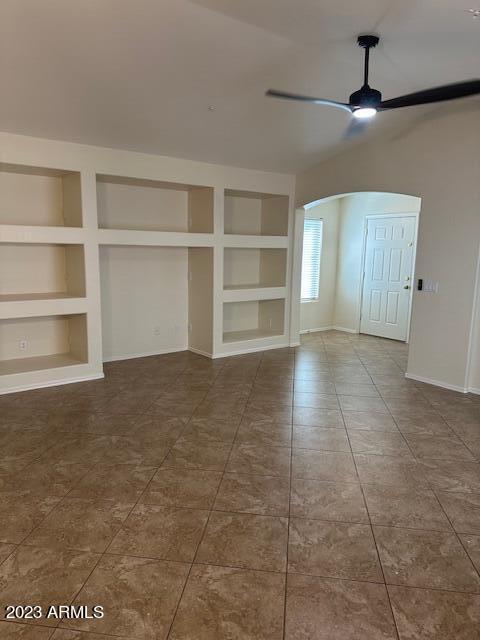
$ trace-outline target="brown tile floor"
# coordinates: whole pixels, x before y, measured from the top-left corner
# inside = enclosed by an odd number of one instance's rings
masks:
[[[104,605],[106,614],[102,620],[30,620],[25,623],[0,621],[0,638],[12,640],[98,640],[110,637],[143,640],[480,640],[480,399],[408,381],[403,377],[407,354],[404,344],[368,337],[329,332],[304,337],[301,347],[212,361],[184,353],[106,364],[106,380],[0,396],[0,604],[50,604]]]

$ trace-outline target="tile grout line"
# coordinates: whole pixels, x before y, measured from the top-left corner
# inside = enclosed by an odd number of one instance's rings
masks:
[[[429,489],[435,498],[442,512],[445,516],[451,527],[451,532],[443,532],[447,535],[453,534],[464,551],[472,567],[480,580],[480,569],[477,568],[463,542],[453,526],[452,522],[440,501],[431,482],[425,477]],[[422,458],[417,458],[408,441],[402,434],[403,438],[413,457],[417,464],[422,462]],[[428,397],[420,391],[421,395],[432,408],[439,416],[443,421],[443,416],[437,410]],[[390,413],[396,425],[395,416]],[[428,529],[427,531],[436,531],[434,530]],[[387,404],[387,408],[390,412],[390,409]],[[362,487],[362,493],[364,493],[363,486]],[[411,529],[407,527],[403,527],[401,528]],[[426,458],[427,460],[432,458]],[[373,526],[372,528],[372,534],[373,532]]]
[[[372,521],[365,494],[364,489],[360,481],[360,475],[359,475],[356,461],[352,450],[352,459],[359,482],[364,504],[367,514],[369,520],[370,530],[373,541],[378,562],[383,578],[384,587],[391,613],[392,619],[397,637],[398,640],[400,639],[400,633],[398,628],[390,595],[387,585],[386,577],[378,547],[378,544],[375,535]],[[347,437],[351,447],[349,431],[347,429]],[[374,385],[376,390],[378,391],[376,385]],[[343,410],[342,415],[343,417]]]
[[[441,509],[451,526],[453,534],[455,535],[458,542],[462,548],[479,579],[479,585],[480,583],[480,568],[476,566],[467,548],[464,544],[460,536],[459,532],[457,532],[454,526],[452,521],[448,515],[441,502],[437,495],[436,491],[432,487],[432,492],[435,498]],[[476,535],[474,534],[461,534],[464,535]]]
[[[422,458],[418,458],[413,452],[409,443],[405,435],[398,426],[395,416],[391,413],[390,408],[386,403],[386,400],[380,393],[379,396],[384,402],[387,408],[388,413],[392,418],[402,438],[406,443],[409,450],[412,452],[413,458],[417,464],[422,462]],[[211,392],[207,391],[203,398],[199,403],[194,411],[190,416],[188,420],[185,424],[177,437],[168,448],[164,458],[162,459],[162,463],[160,465],[164,464],[165,459],[175,444],[185,431],[193,418],[193,414],[198,408],[199,404],[201,404],[209,394]],[[289,490],[289,514],[288,518],[289,526],[291,518],[290,515],[291,491],[293,476],[293,471],[291,463],[293,455],[293,418],[292,416],[291,425],[291,447],[290,457]],[[451,523],[450,519],[443,508],[436,493],[435,487],[431,483],[428,479],[426,479],[427,485],[431,493],[433,493],[436,499],[440,504],[440,506],[452,528],[454,534],[455,534],[466,554],[472,563],[470,556],[459,539],[459,535],[454,529]],[[241,417],[233,438],[227,460],[225,464],[222,474],[221,479],[217,487],[216,497],[218,496],[219,490],[222,482],[227,472],[226,468],[228,464],[228,460],[230,459],[232,452],[234,446],[237,442],[236,438],[240,427],[241,421]],[[440,409],[431,401],[429,397],[422,392],[421,387],[415,388],[420,395],[428,404],[437,415],[441,418],[443,423],[444,421],[448,426],[448,422],[444,418]],[[366,501],[363,484],[371,484],[369,483],[361,483],[359,479],[359,484],[361,489],[361,490],[371,529],[377,551],[377,555],[379,559],[380,566],[382,570],[382,574],[384,575],[383,571],[383,567],[380,560],[376,543],[375,537],[373,533],[373,525]],[[153,474],[144,489],[141,493],[138,499],[123,522],[127,519],[133,510],[139,503],[142,497],[147,490],[150,484],[157,473],[160,467],[152,467],[155,469]],[[362,354],[365,359],[365,357],[362,353],[357,351],[354,345],[354,341],[348,341],[357,355],[358,359],[362,364],[362,365],[367,371],[369,376],[372,381],[372,385],[377,391],[379,393],[377,386],[373,381],[372,375],[368,371],[367,366],[363,363]],[[203,531],[201,540],[197,546],[194,559],[191,564],[188,575],[189,575],[194,563],[195,558],[198,552],[199,547],[204,536],[208,522],[207,520]],[[221,372],[225,367],[225,363],[221,368],[217,371],[212,383],[209,383],[210,391],[214,385],[215,381],[219,378]],[[345,427],[344,427],[347,432],[347,438],[349,443],[350,449],[350,454],[352,455],[356,471],[357,477],[359,478],[358,471],[355,460],[354,455],[351,449],[351,444],[349,434]],[[424,589],[450,593],[471,593],[469,592],[456,591],[447,589],[437,589],[423,588]],[[52,509],[52,511],[58,506],[68,497],[73,489],[73,486],[68,492],[61,497],[56,505]],[[251,398],[253,386],[250,387],[250,392],[247,399],[244,404],[242,416],[243,416],[245,412],[248,405],[249,399]],[[18,544],[16,544],[13,550],[8,557],[17,550],[20,545],[26,546],[30,546],[25,543],[25,538]],[[44,522],[44,520],[50,516],[51,512],[50,510],[45,517],[27,536],[29,535]],[[258,362],[257,366],[256,375],[254,379],[256,379],[259,370],[263,359],[263,354]],[[214,508],[215,500],[209,510],[209,515],[208,519],[210,519],[211,514],[215,511],[221,511]],[[79,478],[74,486],[78,486],[81,481],[89,472],[87,472]],[[288,538],[289,530],[288,528],[287,539],[287,564],[286,575],[288,575]],[[108,550],[111,545],[117,534],[115,534],[108,546],[106,550],[102,553],[102,557]],[[411,589],[422,589],[421,587],[416,587],[408,585],[404,588]],[[294,398],[295,386],[295,374],[293,380],[293,384],[292,393]],[[89,575],[77,594],[78,595],[83,588],[90,577]],[[382,454],[367,454],[368,455],[377,455],[380,457],[389,457]],[[182,593],[182,595],[188,581],[188,577],[187,575]],[[388,357],[394,362],[397,362],[390,355],[387,351],[384,353],[388,353]],[[327,352],[327,359],[328,357],[328,351],[325,347],[325,341],[322,340],[322,344],[324,345],[324,348]],[[188,365],[184,365],[186,366],[182,370],[182,372],[188,371]],[[437,531],[430,529],[418,529],[421,531]],[[341,578],[336,578],[332,576],[324,576],[336,580],[334,579],[341,580]],[[284,635],[285,633],[285,607],[284,609]],[[177,604],[177,611],[181,600],[182,596],[180,597]],[[338,399],[339,395],[335,386],[335,394]],[[397,527],[403,529],[415,529],[408,527]],[[344,413],[340,406],[341,416],[344,417]],[[455,433],[456,437],[461,441],[463,441],[461,437],[460,437]],[[35,463],[37,459],[36,459],[27,465],[28,466]],[[53,629],[52,634],[55,633],[55,627],[46,627]],[[294,361],[295,363],[296,352],[294,350]],[[261,514],[246,514],[249,515],[263,515]],[[390,525],[376,525],[379,526],[384,526],[388,527]],[[256,474],[242,474],[245,475],[258,475]],[[43,452],[39,458],[43,457],[44,453]],[[398,457],[395,453],[392,457]],[[196,563],[202,565],[207,563]],[[388,596],[388,585],[386,585]],[[182,376],[182,373],[179,373],[178,376]],[[348,366],[350,363],[344,363]],[[399,370],[402,370],[399,364]],[[28,467],[24,467],[22,471],[27,468]],[[292,407],[294,407],[293,402],[292,400]],[[319,449],[320,452],[325,450]],[[468,494],[472,492],[464,492]],[[474,567],[477,572],[478,574],[478,570]],[[397,400],[400,401],[401,397]],[[224,565],[217,565],[220,566],[226,566]],[[375,584],[381,584],[379,583],[372,583]],[[339,364],[342,364],[341,360]],[[310,575],[309,573],[304,575]],[[286,597],[286,591],[285,593],[285,599]],[[113,555],[118,555],[116,554],[110,554]],[[125,555],[123,554],[117,554],[120,555]],[[114,637],[119,637],[117,636],[111,636]],[[292,408],[292,412],[294,409]],[[392,399],[396,400],[395,398]],[[395,616],[394,619],[395,622]],[[173,619],[172,622],[173,625]]]
[[[293,426],[295,407],[294,401],[295,397],[295,377],[297,354],[297,349],[294,347],[293,354],[293,367],[292,396],[291,419],[290,448],[289,471],[288,496],[287,536],[286,545],[286,560],[285,573],[283,617],[283,639],[286,640],[287,626],[288,587],[289,563],[290,531],[292,519],[291,512],[291,498],[293,474],[293,462],[294,426]]]
[[[154,476],[156,475],[156,471],[155,471],[145,487],[123,521],[119,529],[107,546],[104,551],[100,553],[97,561],[88,575],[80,587],[75,593],[73,597],[69,602],[69,604],[74,603],[76,599],[84,588],[93,573],[98,566],[105,555],[107,554],[108,550],[122,528],[124,524],[135,508],[152,481]],[[89,472],[87,471],[85,475],[82,476],[69,491],[51,510],[48,515],[56,508],[83,479]],[[160,464],[161,465],[172,448],[183,432],[186,428],[190,420],[189,420],[181,431],[175,442],[169,446]],[[60,629],[60,628],[68,629],[68,627],[63,626],[61,627],[62,619],[60,619],[53,629]],[[142,413],[135,415],[148,415],[147,412],[151,405]],[[91,552],[82,551],[82,553],[90,553],[97,554],[98,552]],[[182,372],[187,370],[189,366],[185,366]],[[31,535],[33,532],[41,523],[36,528],[29,533],[27,537]],[[118,414],[122,416],[126,414]],[[159,467],[152,467],[158,469]],[[46,518],[41,522],[43,523]],[[71,551],[69,548],[67,551]]]
[[[472,566],[479,578],[480,578],[480,572],[473,562],[468,552],[459,536],[455,530],[451,521],[443,507],[436,493],[432,484],[425,478],[429,488],[430,492],[434,495],[435,499],[440,507],[451,527],[451,532],[446,532],[440,531],[440,533],[444,533],[447,535],[454,535],[466,554]],[[423,460],[417,457],[411,447],[409,442],[402,432],[400,431],[403,438],[414,459],[417,464]],[[421,395],[425,400],[439,416],[443,421],[443,416],[437,410],[428,397],[427,397],[420,391]],[[391,603],[389,590],[388,588],[388,584],[385,580],[389,602],[392,610],[392,614],[396,625],[396,620],[393,611],[393,607]],[[373,525],[371,522],[372,528],[372,534],[374,537],[376,547],[383,573],[383,567],[378,550],[377,542],[373,530]],[[398,425],[394,415],[390,412],[390,407],[386,406],[398,429]],[[370,520],[371,521],[365,496],[364,497],[365,503]],[[466,593],[464,592],[452,590],[453,593]],[[362,483],[361,486],[362,493],[364,496],[364,489]],[[399,528],[411,530],[411,528],[405,527],[399,527]],[[436,531],[431,529],[425,530],[420,531],[430,531],[434,532]],[[408,588],[419,588],[408,585],[407,585]],[[430,588],[425,588],[425,590],[433,590]],[[391,528],[393,527],[387,525],[382,525]],[[396,632],[399,634],[398,627]],[[375,388],[379,391],[376,385]],[[382,526],[381,524],[376,526]],[[417,528],[412,530],[418,530]]]
[[[168,629],[165,635],[166,640],[169,639],[176,619],[178,611],[186,589],[199,550],[205,536],[212,512],[223,480],[225,475],[227,466],[232,452],[237,434],[250,397],[254,382],[252,383],[248,397],[246,401],[233,438],[231,444],[229,452],[224,465],[221,477],[216,490],[214,498],[213,498],[207,519],[203,528],[202,534],[196,547],[191,563],[180,594]],[[255,374],[253,380],[255,380],[258,373],[262,356],[259,359]]]

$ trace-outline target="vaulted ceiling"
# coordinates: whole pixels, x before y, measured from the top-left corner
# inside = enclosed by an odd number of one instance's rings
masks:
[[[387,98],[436,85],[477,77],[480,57],[480,20],[468,14],[469,0],[209,0],[2,0],[0,7],[0,130],[45,137],[269,170],[298,172],[349,143],[341,140],[349,115],[335,109],[266,99],[263,91],[270,87],[344,101],[362,82],[362,53],[354,41],[360,32],[380,33],[382,41],[372,55],[371,84]],[[370,135],[376,135],[430,113],[431,107],[415,107],[399,113],[379,114]]]

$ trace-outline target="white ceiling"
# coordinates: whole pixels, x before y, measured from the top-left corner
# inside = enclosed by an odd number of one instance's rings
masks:
[[[386,98],[435,85],[477,77],[480,57],[480,22],[466,12],[473,0],[7,0],[0,0],[0,130],[262,169],[297,172],[338,149],[349,115],[329,108],[266,99],[263,92],[269,87],[344,101],[361,85],[363,52],[354,44],[357,34],[364,32],[380,33],[383,42],[372,54],[371,85],[381,90]],[[425,107],[378,115],[374,130],[378,131],[425,114]]]

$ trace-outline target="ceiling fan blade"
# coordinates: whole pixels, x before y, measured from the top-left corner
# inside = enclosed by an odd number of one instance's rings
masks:
[[[319,105],[327,106],[331,106],[345,110],[352,114],[352,109],[348,104],[330,100],[296,94],[269,89],[266,93],[267,96],[284,99],[311,103]]]
[[[342,137],[345,140],[351,140],[358,137],[364,133],[369,127],[371,120],[363,120],[352,118]]]
[[[470,96],[471,95],[480,94],[480,79],[473,79],[473,80],[456,83],[428,89],[380,102],[379,110],[385,110],[411,106],[434,103]]]

